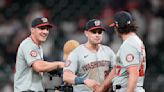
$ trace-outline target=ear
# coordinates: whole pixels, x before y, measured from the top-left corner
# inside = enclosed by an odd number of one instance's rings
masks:
[[[86,30],[85,29],[84,33],[88,38],[88,31]]]
[[[31,34],[33,34],[35,30],[34,28],[31,28]]]

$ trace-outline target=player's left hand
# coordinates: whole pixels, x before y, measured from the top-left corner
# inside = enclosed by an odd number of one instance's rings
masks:
[[[97,86],[96,88],[95,86],[94,92],[105,92],[104,87],[102,86]]]
[[[93,92],[98,92],[96,90],[100,88],[100,85],[94,85],[93,90]]]
[[[87,79],[85,80],[84,81],[84,82],[87,86],[93,90],[97,87],[101,85],[96,81],[91,79]]]

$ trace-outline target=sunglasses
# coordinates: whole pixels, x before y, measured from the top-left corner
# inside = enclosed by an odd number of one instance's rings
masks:
[[[45,30],[45,29],[49,30],[50,28],[47,26],[39,26],[41,27],[37,27],[41,30]]]
[[[101,30],[91,30],[90,32],[94,34],[99,33],[97,34],[102,34],[104,32]]]

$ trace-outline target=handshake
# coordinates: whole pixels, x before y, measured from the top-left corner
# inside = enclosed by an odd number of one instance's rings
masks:
[[[90,79],[85,79],[84,81],[84,85],[85,84],[90,88],[94,91],[92,92],[106,92],[104,86],[99,84],[97,81]]]

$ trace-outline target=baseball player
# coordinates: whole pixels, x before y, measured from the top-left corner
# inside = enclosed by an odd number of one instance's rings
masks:
[[[105,29],[101,21],[96,19],[92,19],[86,24],[84,33],[88,39],[88,41],[84,44],[82,44],[80,45],[71,52],[66,61],[64,69],[63,80],[68,83],[73,84],[73,91],[76,92],[93,92],[96,86],[97,86],[103,82],[105,78],[113,64],[113,62],[115,59],[115,55],[113,51],[108,47],[101,44],[104,31],[105,31]]]
[[[115,18],[115,29],[119,36],[123,41],[123,42],[119,49],[117,53],[117,57],[116,64],[115,68],[113,69],[113,73],[110,74],[107,79],[104,83],[102,87],[97,90],[97,92],[105,92],[103,91],[105,87],[110,84],[112,77],[111,79],[111,74],[113,78],[113,88],[115,92],[145,92],[145,90],[143,88],[144,77],[146,66],[146,59],[145,48],[143,43],[140,38],[139,38],[135,32],[137,31],[134,23],[134,19],[132,17],[130,13],[123,11],[116,13]],[[116,77],[112,75],[116,73]],[[99,90],[102,89],[101,91]]]
[[[32,21],[31,30],[31,35],[24,40],[20,45],[18,49],[16,63],[16,70],[14,78],[14,92],[43,92],[44,90],[42,84],[42,72],[45,72],[53,70],[58,68],[62,68],[64,65],[64,63],[62,62],[48,62],[44,61],[43,56],[43,51],[41,45],[41,43],[45,41],[49,33],[50,28],[52,28],[52,25],[49,23],[47,18],[43,17],[39,18],[37,18]]]

